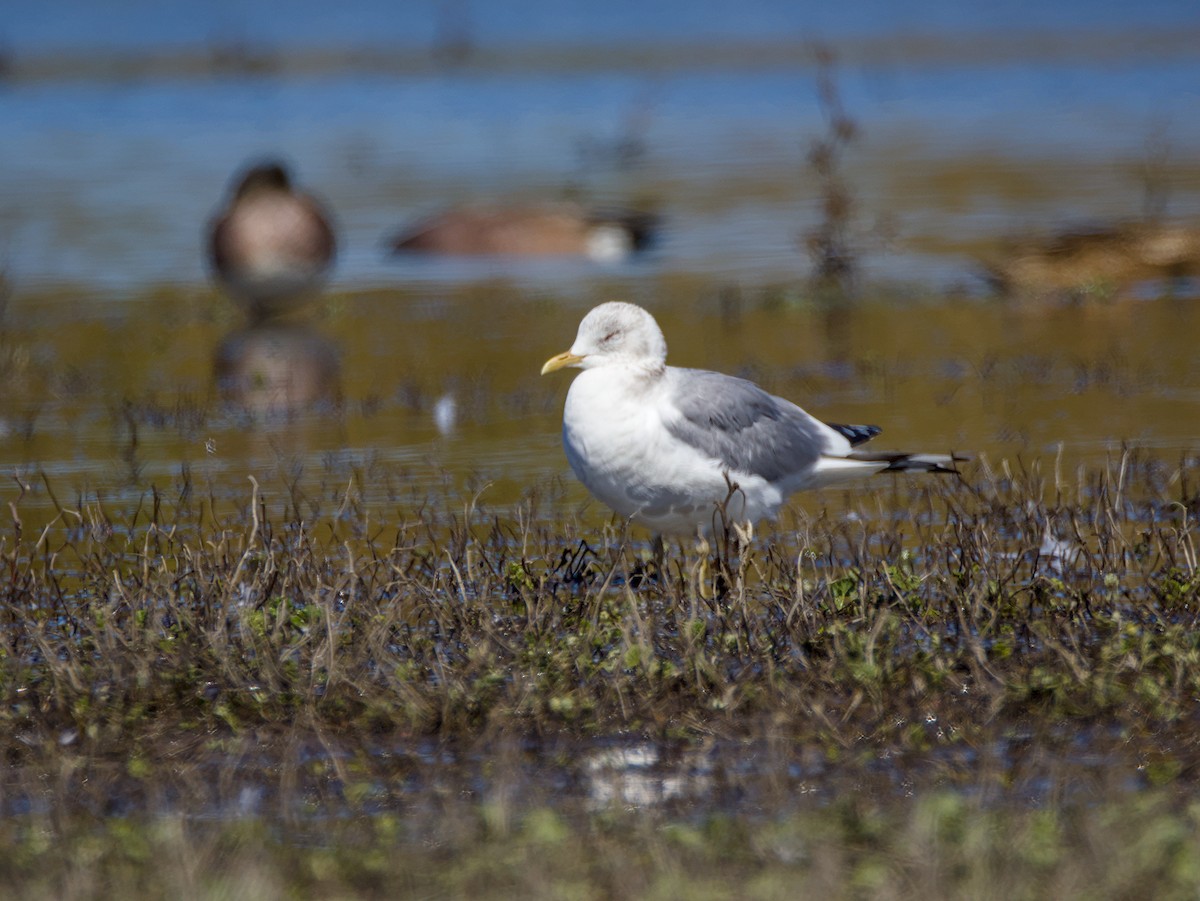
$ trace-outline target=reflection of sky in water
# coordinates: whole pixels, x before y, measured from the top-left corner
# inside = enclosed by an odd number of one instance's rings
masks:
[[[611,203],[642,196],[658,200],[669,226],[655,265],[768,278],[793,277],[807,266],[794,238],[814,217],[815,178],[805,165],[805,149],[824,127],[804,42],[811,38],[858,39],[881,35],[973,35],[981,38],[1026,29],[1069,36],[1078,26],[1138,36],[1127,53],[1107,42],[1093,59],[1087,49],[1004,54],[975,58],[944,39],[926,61],[913,49],[841,65],[838,82],[846,108],[863,128],[854,183],[867,215],[879,208],[880,179],[890,163],[974,153],[1077,160],[1102,169],[1106,185],[1047,201],[1034,212],[1050,226],[1075,219],[1136,215],[1140,210],[1137,180],[1117,173],[1116,160],[1135,158],[1161,133],[1176,158],[1190,158],[1200,143],[1200,57],[1177,46],[1156,56],[1154,28],[1200,25],[1188,5],[1057,4],[924,5],[919,15],[884,4],[833,5],[684,3],[461,4],[479,46],[685,43],[690,40],[795,40],[797,62],[717,66],[679,65],[660,73],[532,68],[502,73],[473,70],[398,76],[369,71],[280,76],[15,81],[0,91],[0,254],[16,281],[85,282],[119,289],[143,282],[201,282],[200,232],[234,172],[250,157],[282,153],[296,165],[299,180],[326,198],[336,211],[343,236],[337,279],[341,284],[478,277],[472,264],[415,265],[387,260],[380,247],[387,233],[445,203],[517,195],[555,197],[574,184],[594,199]],[[154,50],[166,42],[201,47],[208,41],[242,40],[273,48],[429,45],[439,16],[457,4],[284,4],[94,4],[77,1],[11,9],[0,37],[17,60],[57,48]],[[584,158],[582,146],[617,141],[635,120],[647,152],[632,170]],[[961,233],[971,212],[915,206],[904,215],[927,218],[926,229]],[[1173,193],[1170,213],[1200,212],[1200,193],[1193,184]],[[565,280],[595,271],[533,266],[523,275]],[[889,272],[919,274],[922,269],[892,259]]]
[[[1198,16],[1194,5],[1185,2],[1129,3],[1117,1],[1044,3],[1039,0],[1006,0],[989,3],[962,3],[955,0],[933,0],[911,5],[879,0],[846,4],[798,3],[787,0],[731,4],[722,0],[609,0],[602,4],[548,0],[519,0],[503,3],[458,0],[393,3],[382,0],[349,0],[335,5],[319,0],[292,2],[170,2],[127,0],[99,5],[88,0],[59,0],[40,4],[17,4],[5,14],[5,37],[15,45],[37,49],[144,46],[148,43],[193,44],[199,39],[228,36],[246,38],[268,35],[275,44],[290,45],[366,42],[421,46],[434,39],[438,17],[464,11],[473,37],[481,43],[702,39],[706,38],[773,38],[783,34],[836,38],[914,31],[945,34],[1004,29],[1074,29],[1085,23],[1088,28],[1196,24]]]

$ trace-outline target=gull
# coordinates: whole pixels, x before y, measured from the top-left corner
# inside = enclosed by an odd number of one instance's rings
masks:
[[[879,426],[825,424],[788,400],[770,394],[749,381],[716,372],[667,366],[667,343],[655,319],[639,305],[610,301],[594,308],[582,319],[572,348],[545,361],[542,375],[571,366],[582,370],[568,390],[563,419],[563,444],[570,466],[589,492],[624,518],[663,533],[705,535],[723,522],[748,528],[763,517],[774,517],[792,492],[850,481],[877,473],[902,471],[955,473],[959,455],[863,451],[856,448],[881,432]]]
[[[210,266],[220,284],[231,297],[246,307],[255,321],[269,318],[301,304],[321,289],[336,254],[336,239],[326,211],[316,199],[295,189],[287,169],[280,162],[268,161],[250,167],[239,176],[229,201],[210,224],[208,248]]]

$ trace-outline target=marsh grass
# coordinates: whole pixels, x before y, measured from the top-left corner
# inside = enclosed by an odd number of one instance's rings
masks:
[[[58,514],[46,527],[26,530],[19,496],[0,544],[0,744],[8,764],[0,800],[6,856],[1,878],[27,897],[373,895],[580,897],[714,896],[791,897],[796,885],[884,897],[1062,897],[1099,884],[1117,894],[1148,882],[1168,893],[1195,882],[1196,697],[1200,689],[1195,465],[1130,451],[1068,477],[1058,468],[979,460],[961,480],[897,480],[872,491],[828,497],[824,513],[792,513],[745,545],[722,534],[704,554],[689,542],[667,544],[660,564],[651,545],[621,524],[574,518],[532,494],[514,507],[491,511],[479,497],[456,505],[397,489],[386,505],[363,500],[361,471],[301,493],[295,482],[252,483],[238,504],[216,499],[188,481],[147,491],[131,510],[91,500],[64,505],[47,480],[26,490],[49,495]],[[596,754],[636,742],[655,748],[655,800],[595,801]],[[1137,833],[1134,857],[1109,855]]]

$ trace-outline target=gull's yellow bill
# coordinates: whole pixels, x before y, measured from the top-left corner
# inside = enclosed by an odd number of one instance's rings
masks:
[[[543,375],[571,366],[576,365],[583,360],[582,356],[566,351],[555,356],[546,361],[541,370],[541,374]]]

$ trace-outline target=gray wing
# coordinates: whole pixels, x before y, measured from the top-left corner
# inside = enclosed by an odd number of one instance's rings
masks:
[[[665,423],[669,432],[679,440],[728,465],[730,469],[753,473],[772,481],[813,466],[823,454],[834,450],[842,437],[790,402],[771,395],[749,381],[705,370],[673,369],[670,399],[681,415]]]

